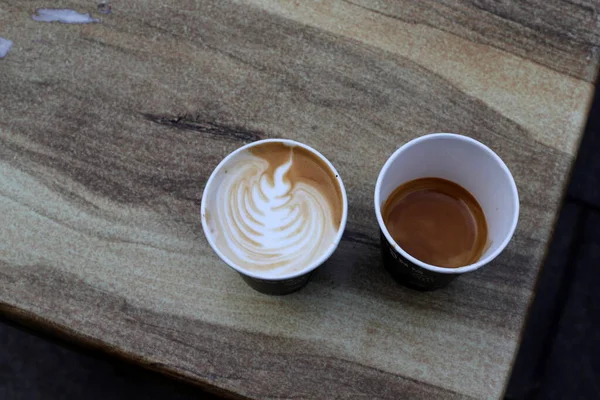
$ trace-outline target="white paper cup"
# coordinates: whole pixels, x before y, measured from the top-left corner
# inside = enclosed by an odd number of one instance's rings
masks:
[[[489,148],[476,140],[462,135],[443,133],[437,133],[420,137],[409,142],[397,149],[388,159],[381,170],[375,187],[374,202],[375,211],[381,234],[381,247],[384,266],[396,280],[407,286],[422,290],[430,290],[442,287],[461,274],[476,270],[489,263],[503,251],[511,239],[517,224],[519,213],[519,201],[517,188],[513,177],[505,163]],[[479,260],[472,264],[457,268],[447,268],[431,265],[414,258],[404,250],[393,240],[384,223],[381,209],[390,194],[399,186],[409,181],[427,177],[436,177],[454,182],[465,188],[477,199],[485,214],[488,228],[488,247]]]
[[[238,272],[249,286],[262,293],[278,295],[290,293],[300,289],[307,284],[312,272],[326,261],[336,249],[342,237],[347,222],[347,200],[345,188],[340,175],[328,159],[312,147],[296,141],[285,139],[266,139],[250,143],[236,150],[223,159],[212,173],[208,180],[203,193],[201,207],[201,217],[204,233],[211,247],[226,264]],[[217,246],[207,220],[207,196],[217,187],[222,175],[236,158],[240,154],[251,148],[269,142],[278,142],[294,147],[301,147],[307,150],[321,160],[331,171],[339,186],[342,197],[342,218],[335,237],[325,253],[320,257],[300,270],[289,274],[279,275],[275,278],[253,271],[245,269],[228,258]]]

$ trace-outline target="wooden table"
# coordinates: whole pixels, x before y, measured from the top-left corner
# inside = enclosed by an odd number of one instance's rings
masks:
[[[46,329],[227,394],[253,398],[494,398],[502,395],[568,173],[585,120],[600,55],[599,2],[592,0],[573,3],[558,0],[490,1],[245,0],[241,1],[144,0],[112,1],[112,15],[100,15],[89,0],[52,2],[103,18],[101,24],[79,25],[34,22],[29,15],[48,1],[0,0],[0,35],[16,43],[5,59],[0,59],[0,311],[10,317]],[[372,197],[376,176],[387,157],[406,140],[431,132],[458,132],[489,144],[505,160],[517,180],[522,204],[519,227],[509,247],[492,265],[462,277],[446,289],[430,293],[415,292],[395,284],[381,266]],[[347,231],[337,252],[302,291],[283,297],[269,297],[253,291],[210,250],[200,226],[199,209],[204,182],[221,158],[246,142],[267,137],[293,138],[320,149],[341,172],[350,198]]]

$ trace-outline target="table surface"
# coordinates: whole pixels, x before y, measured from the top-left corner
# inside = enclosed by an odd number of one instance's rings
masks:
[[[426,398],[501,397],[537,276],[586,116],[600,55],[600,7],[596,1],[531,0],[527,2],[395,1],[160,0],[113,2],[111,15],[100,15],[87,0],[60,1],[55,4],[100,16],[101,24],[77,25],[34,22],[29,16],[36,8],[49,6],[43,1],[3,0],[0,4],[0,36],[14,41],[14,47],[0,63],[0,312],[43,329],[48,329],[232,396],[256,398]],[[489,266],[459,279],[442,291],[422,293],[403,288],[391,280],[381,265],[372,195],[378,171],[393,150],[410,139],[431,132],[458,132],[487,143],[504,159],[516,178],[521,200],[521,216],[515,237],[504,253]],[[200,225],[199,208],[204,182],[223,156],[251,140],[281,136],[302,141],[322,151],[339,169],[349,194],[349,219],[344,239],[330,261],[316,272],[307,287],[287,297],[269,297],[253,291],[209,249]]]

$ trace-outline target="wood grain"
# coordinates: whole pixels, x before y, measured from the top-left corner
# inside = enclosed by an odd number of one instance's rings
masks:
[[[0,65],[0,310],[96,345],[149,366],[243,398],[495,398],[502,394],[541,262],[585,118],[598,63],[598,3],[550,1],[505,2],[469,1],[380,2],[350,1],[291,2],[272,0],[219,1],[161,0],[114,2],[113,13],[94,25],[38,24],[28,14],[49,5],[41,1],[1,0],[0,34],[16,44]],[[379,169],[395,148],[410,139],[431,132],[459,132],[489,145],[504,159],[516,178],[521,198],[521,217],[515,238],[494,264],[459,279],[448,288],[432,293],[417,293],[394,284],[380,264],[377,225],[372,209],[372,193]],[[350,218],[340,248],[300,293],[271,298],[254,292],[210,250],[200,227],[199,204],[206,179],[221,158],[244,143],[269,136],[300,140],[322,151],[340,171],[348,192]],[[55,5],[93,12],[88,2],[72,0]]]

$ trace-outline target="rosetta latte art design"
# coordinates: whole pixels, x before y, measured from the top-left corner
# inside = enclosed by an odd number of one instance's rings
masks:
[[[249,153],[243,155],[227,168],[215,193],[215,199],[211,217],[213,233],[221,244],[220,249],[227,257],[244,269],[264,272],[274,275],[293,272],[305,268],[328,250],[334,240],[338,230],[333,217],[330,203],[317,185],[311,185],[310,180],[305,179],[292,182],[288,175],[294,161],[293,152],[289,150],[289,159],[275,168],[271,168],[267,160]]]

